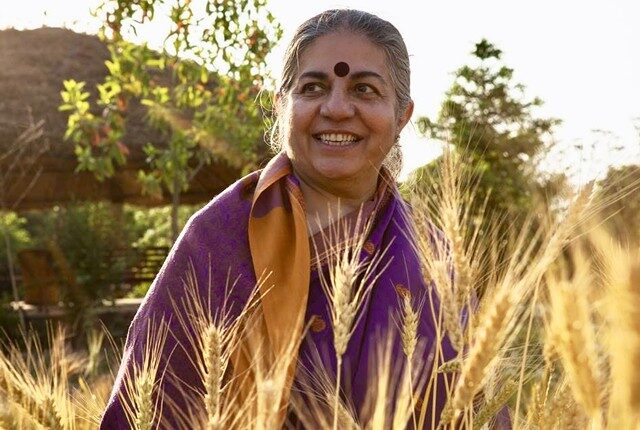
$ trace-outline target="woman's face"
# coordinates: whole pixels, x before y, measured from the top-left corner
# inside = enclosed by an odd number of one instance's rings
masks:
[[[398,113],[395,108],[396,100],[384,52],[364,36],[346,31],[339,31],[317,38],[300,57],[299,69],[290,91],[286,96],[284,118],[286,150],[296,173],[307,184],[331,192],[336,190],[358,192],[370,192],[375,188],[378,172],[385,157],[394,144],[395,139],[409,119],[412,111],[412,103],[404,112]]]

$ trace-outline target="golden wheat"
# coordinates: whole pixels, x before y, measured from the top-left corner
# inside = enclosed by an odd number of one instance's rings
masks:
[[[147,322],[145,341],[141,362],[134,361],[131,367],[127,369],[122,383],[124,388],[120,393],[120,398],[124,408],[127,420],[132,428],[138,430],[150,430],[159,427],[158,418],[161,414],[161,408],[163,393],[160,387],[164,379],[164,369],[160,368],[163,349],[169,332],[168,327],[163,320],[157,322],[150,318]]]
[[[203,390],[184,390],[187,406],[180,414],[184,428],[272,429],[286,426],[289,406],[305,428],[400,429],[423,422],[427,406],[435,412],[434,400],[417,393],[438,393],[437,384],[444,383],[448,401],[440,421],[441,427],[472,429],[485,428],[517,391],[516,407],[510,410],[515,428],[552,429],[630,429],[640,426],[640,257],[637,250],[620,246],[597,226],[577,231],[592,215],[590,186],[582,190],[562,217],[532,232],[533,220],[517,233],[496,222],[496,230],[480,234],[467,219],[474,185],[453,158],[445,160],[436,196],[419,196],[412,202],[415,231],[409,232],[421,261],[425,279],[438,295],[439,308],[428,302],[437,323],[434,351],[422,351],[417,329],[422,318],[432,317],[409,295],[400,298],[397,345],[383,336],[375,351],[365,407],[357,411],[341,390],[342,357],[361,312],[362,304],[385,267],[385,249],[380,250],[366,263],[361,260],[368,225],[335,227],[323,248],[329,250],[327,276],[320,279],[328,298],[338,366],[336,375],[329,374],[322,363],[309,370],[310,377],[289,394],[291,365],[296,360],[301,338],[293,337],[285,349],[270,356],[264,344],[250,335],[259,322],[259,297],[252,297],[234,314],[226,300],[235,283],[226,284],[224,297],[212,297],[218,286],[197,286],[192,272],[174,302],[176,322],[189,336],[179,340],[180,346],[199,353],[189,355],[203,382]],[[88,354],[69,353],[63,331],[53,332],[45,349],[30,337],[22,347],[5,344],[0,349],[0,428],[38,428],[73,429],[96,428],[114,377],[101,372],[102,335],[91,334]],[[149,332],[140,365],[127,370],[123,400],[131,427],[142,429],[158,428],[163,404],[172,405],[161,390],[165,374],[160,362],[168,330],[163,323],[159,331]],[[232,378],[231,356],[240,351],[250,360],[248,374],[241,380]],[[441,340],[448,336],[459,355],[443,364]],[[394,360],[393,345],[400,347],[407,360]],[[250,383],[249,395],[240,398],[238,387]],[[420,427],[431,428],[439,418],[431,416],[432,422]],[[485,289],[480,295],[474,290],[481,283]],[[471,303],[477,299],[477,311],[472,312]],[[514,238],[503,248],[505,236]],[[419,421],[413,412],[420,409]]]
[[[611,368],[611,383],[614,388],[611,394],[608,417],[611,424],[622,428],[629,428],[640,427],[640,372],[638,365],[640,358],[640,251],[624,251],[619,247],[610,246],[611,250],[606,256],[607,303],[608,327],[608,343]]]
[[[476,334],[470,351],[464,362],[451,403],[454,411],[461,411],[470,403],[475,395],[480,389],[490,363],[496,357],[506,330],[513,304],[511,293],[506,287],[497,292],[490,308]]]
[[[549,286],[551,301],[551,337],[558,352],[575,397],[590,417],[594,418],[600,415],[600,394],[596,360],[597,353],[587,298],[584,291],[577,291],[574,285],[564,282],[551,282]]]
[[[334,223],[334,227],[330,229],[329,234],[322,234],[323,248],[328,250],[328,266],[329,276],[325,276],[320,259],[316,260],[321,284],[328,300],[332,325],[337,364],[337,370],[335,392],[333,429],[337,430],[342,367],[342,359],[356,324],[361,307],[376,281],[382,274],[390,262],[382,265],[387,249],[378,250],[369,261],[362,261],[361,256],[365,247],[366,237],[371,225],[371,220],[363,221],[361,211],[357,218],[355,227],[343,222]],[[343,244],[339,244],[340,238],[344,238]],[[317,255],[319,247],[314,243]]]

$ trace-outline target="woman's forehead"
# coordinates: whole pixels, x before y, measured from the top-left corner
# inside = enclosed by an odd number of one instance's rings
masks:
[[[366,36],[348,31],[337,31],[320,37],[311,43],[300,56],[298,66],[297,77],[318,71],[331,77],[347,77],[351,74],[361,72],[373,72],[387,79],[389,74],[384,50],[368,40]]]

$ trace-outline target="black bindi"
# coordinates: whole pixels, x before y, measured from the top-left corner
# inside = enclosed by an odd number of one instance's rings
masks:
[[[349,72],[350,68],[348,64],[344,62],[338,62],[334,67],[334,72],[338,77],[342,77],[346,76]]]

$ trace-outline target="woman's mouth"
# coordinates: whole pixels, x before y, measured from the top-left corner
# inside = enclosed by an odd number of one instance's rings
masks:
[[[362,139],[354,134],[344,133],[322,133],[314,135],[314,137],[322,142],[323,144],[331,146],[348,146],[354,144]]]

